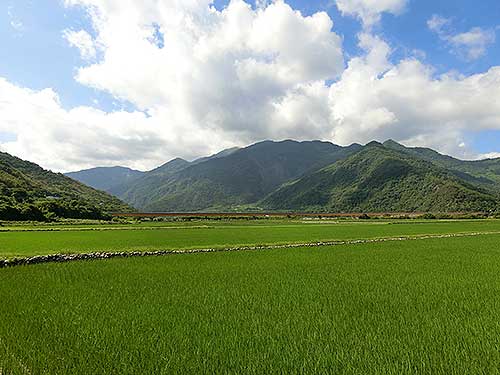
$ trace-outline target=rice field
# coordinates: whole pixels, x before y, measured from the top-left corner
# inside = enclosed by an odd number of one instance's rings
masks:
[[[301,224],[246,226],[231,225],[211,228],[37,232],[0,232],[2,253],[32,254],[37,251],[78,249],[79,241],[66,249],[66,244],[83,239],[83,251],[106,245],[105,240],[113,240],[110,250],[124,246],[157,246],[188,247],[234,243],[303,241],[311,239],[371,238],[436,233],[467,233],[484,231],[484,235],[411,241],[397,241],[304,248],[172,255],[161,257],[117,259],[44,264],[0,269],[0,374],[229,374],[317,373],[348,374],[495,374],[500,372],[500,234],[489,233],[500,229],[500,221],[464,222],[392,223]],[[4,237],[18,236],[18,242]]]
[[[138,251],[176,249],[186,249],[212,247],[221,248],[240,245],[302,243],[318,241],[327,241],[435,234],[485,232],[500,232],[500,220],[413,221],[377,221],[316,221],[306,222],[266,221],[242,223],[236,222],[223,223],[203,222],[176,224],[152,224],[116,226],[45,227],[7,228],[0,232],[0,258],[6,258],[59,253],[74,253],[104,251]]]

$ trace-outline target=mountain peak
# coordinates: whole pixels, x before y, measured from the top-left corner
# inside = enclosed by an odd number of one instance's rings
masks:
[[[496,204],[492,194],[500,191],[500,163],[495,161],[465,162],[442,155],[430,149],[406,147],[390,139],[382,143],[373,140],[364,146],[357,144],[345,147],[322,141],[267,140],[242,148],[226,149],[217,154],[190,162],[180,158],[176,158],[128,183],[109,191],[138,208],[147,211],[196,211],[230,209],[243,206],[278,209],[303,210],[392,210],[396,211],[429,210],[455,210],[460,211],[481,210]],[[436,185],[439,181],[440,194],[436,195],[434,190],[424,190]],[[458,199],[461,194],[468,199]],[[411,196],[420,196],[420,201]],[[422,191],[429,196],[421,196]]]
[[[73,172],[65,173],[66,176],[96,189],[112,193],[114,187],[126,183],[130,183],[144,174],[143,172],[120,166],[115,166],[113,167],[99,167]]]
[[[187,163],[189,162],[184,159],[179,157],[175,158],[171,160],[164,164],[164,165],[169,164],[176,164],[183,163]]]
[[[372,141],[368,143],[367,142],[366,147],[383,147],[383,144],[377,141]]]
[[[387,139],[383,144],[384,146],[389,147],[393,146],[400,147],[404,147],[403,145],[399,143],[392,139]]]

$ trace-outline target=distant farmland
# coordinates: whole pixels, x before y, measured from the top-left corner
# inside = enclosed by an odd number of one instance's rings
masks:
[[[354,212],[349,213],[343,212],[339,213],[325,212],[282,212],[274,211],[272,212],[136,212],[112,213],[112,217],[132,217],[143,218],[164,217],[177,218],[201,218],[199,217],[213,218],[222,217],[247,218],[258,217],[256,218],[271,217],[293,217],[316,218],[320,217],[331,218],[354,218],[366,215],[370,215],[374,217],[416,217],[426,214],[423,212]],[[475,213],[451,212],[445,215],[452,217],[454,216],[467,215],[471,216],[476,215],[483,215],[486,213],[480,212]]]

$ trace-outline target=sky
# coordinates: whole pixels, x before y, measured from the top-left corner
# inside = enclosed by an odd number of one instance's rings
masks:
[[[0,4],[0,150],[37,163],[46,168],[64,172],[99,166],[120,165],[142,170],[151,169],[175,157],[191,159],[236,146],[243,146],[266,139],[326,140],[341,145],[393,139],[409,146],[425,146],[466,160],[500,156],[500,2],[496,0],[473,2],[465,0],[312,0],[3,0]]]

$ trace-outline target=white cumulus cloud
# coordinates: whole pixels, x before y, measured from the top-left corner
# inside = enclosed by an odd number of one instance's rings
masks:
[[[332,29],[333,24],[327,13],[321,12],[305,17],[281,0],[256,10],[242,0],[232,0],[224,10],[218,11],[210,5],[210,1],[193,0],[169,1],[67,0],[67,6],[80,5],[87,8],[92,19],[96,38],[92,40],[88,31],[65,32],[66,39],[81,50],[83,56],[93,56],[97,44],[102,52],[102,58],[79,69],[76,78],[82,84],[105,91],[136,106],[137,112],[107,113],[86,107],[65,111],[54,98],[35,105],[43,95],[4,81],[1,114],[12,114],[5,124],[19,136],[17,142],[2,145],[6,149],[55,169],[73,169],[96,164],[124,164],[139,167],[152,167],[174,156],[194,157],[216,151],[227,146],[293,134],[300,138],[300,127],[315,126],[316,117],[298,120],[288,116],[289,122],[276,127],[272,120],[286,117],[279,111],[285,111],[299,103],[310,103],[309,94],[316,95],[317,87],[324,86],[325,80],[338,78],[345,67],[341,39]],[[43,108],[43,116],[37,113]],[[56,152],[63,157],[55,157]]]
[[[450,74],[435,77],[432,67],[426,65],[415,59],[405,59],[396,64],[391,64],[388,59],[390,52],[389,46],[381,39],[368,35],[360,35],[361,45],[367,51],[364,56],[352,59],[340,80],[330,88],[330,102],[332,113],[333,138],[344,144],[357,141],[366,142],[375,139],[382,141],[391,137],[410,145],[425,145],[463,157],[473,157],[465,136],[467,131],[478,131],[488,129],[500,129],[500,102],[490,98],[500,98],[500,67],[494,67],[485,73],[464,77]]]
[[[107,112],[90,107],[63,108],[54,89],[32,90],[0,78],[0,132],[13,133],[17,138],[0,145],[2,149],[50,168],[65,171],[100,165],[123,165],[141,169],[152,168],[174,157],[194,158],[234,146],[241,146],[265,139],[322,139],[344,144],[392,138],[410,145],[428,146],[463,157],[477,157],[469,147],[465,134],[486,129],[500,129],[500,101],[491,98],[500,98],[500,67],[467,77],[451,74],[436,76],[433,68],[414,58],[391,62],[391,45],[367,29],[358,36],[362,52],[345,63],[342,43],[329,16],[322,11],[306,17],[281,0],[277,0],[255,9],[242,0],[232,0],[224,10],[214,9],[210,0],[137,1],[133,0],[66,0],[66,6],[83,6],[92,18],[94,30],[83,30],[86,36],[78,38],[71,32],[74,46],[90,48],[83,56],[96,56],[78,69],[76,78],[81,84],[106,92],[135,106],[137,110]],[[399,12],[403,3],[382,2],[375,14],[385,11]]]
[[[477,60],[486,54],[489,46],[496,42],[496,32],[492,29],[485,29],[478,27],[474,27],[469,30],[470,31],[459,33],[454,32],[451,26],[451,20],[434,14],[427,22],[429,29],[437,34],[439,38],[448,44],[453,52],[468,61]]]
[[[99,165],[125,165],[140,169],[152,168],[177,155],[191,157],[212,152],[219,147],[230,147],[235,141],[224,143],[216,132],[187,125],[183,132],[172,132],[167,125],[169,119],[162,111],[152,116],[148,116],[141,112],[131,112],[119,111],[108,113],[89,107],[78,107],[68,110],[62,108],[57,94],[51,89],[36,91],[20,87],[0,78],[0,132],[12,132],[17,136],[15,141],[7,142],[0,145],[0,149],[58,171],[67,171],[80,168],[87,168]]]
[[[365,27],[368,28],[379,22],[383,13],[391,13],[397,15],[403,12],[407,4],[408,0],[336,0],[337,8],[345,15],[355,16],[360,19]]]
[[[92,37],[87,31],[83,30],[76,31],[68,30],[63,30],[63,36],[68,42],[71,46],[79,49],[81,57],[86,60],[95,59],[97,51],[96,44]]]
[[[478,157],[478,159],[493,159],[500,158],[500,152],[491,152],[493,153],[480,154]]]

